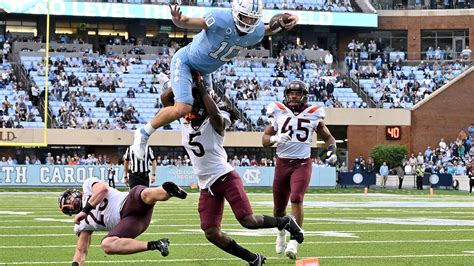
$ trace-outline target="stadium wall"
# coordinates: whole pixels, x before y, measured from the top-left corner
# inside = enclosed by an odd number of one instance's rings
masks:
[[[404,145],[408,148],[410,147],[411,139],[411,126],[401,126],[401,140],[386,140],[386,125],[368,126],[363,126],[352,125],[347,127],[348,149],[348,166],[351,170],[354,161],[356,157],[362,156],[367,159],[369,153],[376,145],[383,144],[397,144]]]
[[[379,17],[378,26],[375,30],[381,31],[402,30],[407,30],[407,51],[409,60],[422,60],[421,53],[426,51],[421,51],[421,30],[444,30],[469,29],[469,39],[472,40],[474,36],[474,9],[457,9],[455,10],[378,10]],[[339,37],[339,52],[338,57],[341,61],[343,59],[347,50],[347,44],[353,39],[357,39],[358,30],[351,29],[347,29],[340,32]]]
[[[380,30],[408,30],[408,36],[407,40],[408,44],[408,59],[413,60],[421,60],[421,46],[421,30],[444,30],[465,29],[469,29],[469,37],[471,40],[474,35],[474,9],[469,9],[467,10],[427,10],[379,11],[380,18],[378,28]]]
[[[414,106],[412,113],[411,140],[411,151],[424,151],[427,146],[437,147],[441,138],[448,138],[447,141],[451,141],[455,139],[461,130],[465,131],[470,124],[474,122],[474,98],[473,94],[474,74],[474,66],[437,91],[427,99]]]

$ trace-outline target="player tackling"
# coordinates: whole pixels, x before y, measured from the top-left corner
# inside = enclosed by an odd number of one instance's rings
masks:
[[[273,187],[274,216],[279,217],[286,216],[287,201],[291,201],[292,214],[296,217],[298,224],[302,227],[304,214],[303,207],[303,201],[306,190],[310,181],[312,172],[311,147],[313,131],[317,133],[325,142],[328,152],[327,162],[331,164],[337,162],[336,151],[336,141],[324,123],[325,113],[323,107],[307,105],[308,89],[302,81],[296,80],[290,82],[284,90],[284,103],[274,102],[267,107],[267,114],[269,118],[270,124],[265,130],[262,139],[262,144],[266,147],[277,144],[277,157],[274,176]],[[286,233],[283,229],[277,234],[276,251],[279,254],[285,251],[286,256],[292,259],[296,258],[298,244],[292,235],[286,246]]]
[[[201,80],[193,91],[194,102],[192,112],[188,114],[181,120],[182,142],[190,157],[194,172],[198,177],[198,184],[201,189],[198,208],[200,216],[201,228],[209,241],[224,251],[246,261],[251,265],[262,265],[266,259],[263,255],[253,253],[238,244],[220,229],[223,215],[224,201],[227,200],[236,218],[242,226],[249,229],[270,228],[289,231],[293,238],[300,243],[304,241],[304,235],[293,216],[275,217],[254,215],[244,188],[241,178],[231,165],[227,161],[227,155],[223,146],[225,130],[231,123],[229,112],[219,110],[216,104],[205,87],[201,77],[198,73],[194,73],[194,80]],[[163,100],[164,103],[172,103],[167,100]],[[165,92],[164,95],[173,96]]]

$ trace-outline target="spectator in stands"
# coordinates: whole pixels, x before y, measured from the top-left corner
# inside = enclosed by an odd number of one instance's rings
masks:
[[[231,165],[234,167],[241,166],[241,161],[237,158],[239,157],[235,155],[232,161],[231,160]]]
[[[472,51],[469,47],[470,46],[466,46],[465,49],[462,50],[461,54],[461,58],[465,60],[470,60]]]
[[[96,107],[102,108],[105,107],[104,103],[102,99],[103,98],[99,98],[96,103]]]
[[[333,61],[333,57],[331,53],[332,52],[327,52],[324,59],[325,63],[326,64],[328,69],[331,69],[332,67]]]
[[[132,87],[131,86],[127,92],[127,98],[135,98],[135,93]]]

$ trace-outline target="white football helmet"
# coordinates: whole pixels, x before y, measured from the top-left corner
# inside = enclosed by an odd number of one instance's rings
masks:
[[[262,0],[233,0],[232,9],[233,18],[236,26],[240,31],[246,33],[250,33],[254,31],[256,27],[259,23],[261,19],[263,11],[263,5]]]

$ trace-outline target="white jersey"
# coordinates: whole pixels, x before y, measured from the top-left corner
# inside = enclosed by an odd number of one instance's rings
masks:
[[[269,103],[267,110],[267,115],[270,119],[271,125],[278,134],[290,131],[291,140],[286,143],[281,143],[277,144],[276,152],[279,158],[294,159],[305,159],[310,157],[312,140],[313,133],[316,131],[319,124],[325,117],[325,112],[323,107],[317,106],[309,106],[303,111],[296,116],[291,110],[281,103],[277,102]]]
[[[217,133],[212,126],[208,117],[199,128],[193,128],[190,122],[188,122],[184,119],[181,120],[182,143],[188,153],[192,163],[194,172],[198,177],[198,184],[201,189],[209,188],[218,178],[230,172],[235,169],[227,162],[227,155],[223,145],[224,141],[224,137]],[[231,124],[228,112],[221,111],[221,114],[224,119],[225,127],[226,128]]]
[[[109,231],[121,221],[120,212],[127,196],[129,192],[121,192],[113,188],[109,188],[107,195],[101,203],[94,209],[90,212],[86,219],[82,220],[79,225],[74,225],[74,231],[78,236],[81,231]],[[92,195],[92,184],[99,182],[104,182],[95,177],[86,179],[83,185],[83,206],[85,206],[88,200]]]

